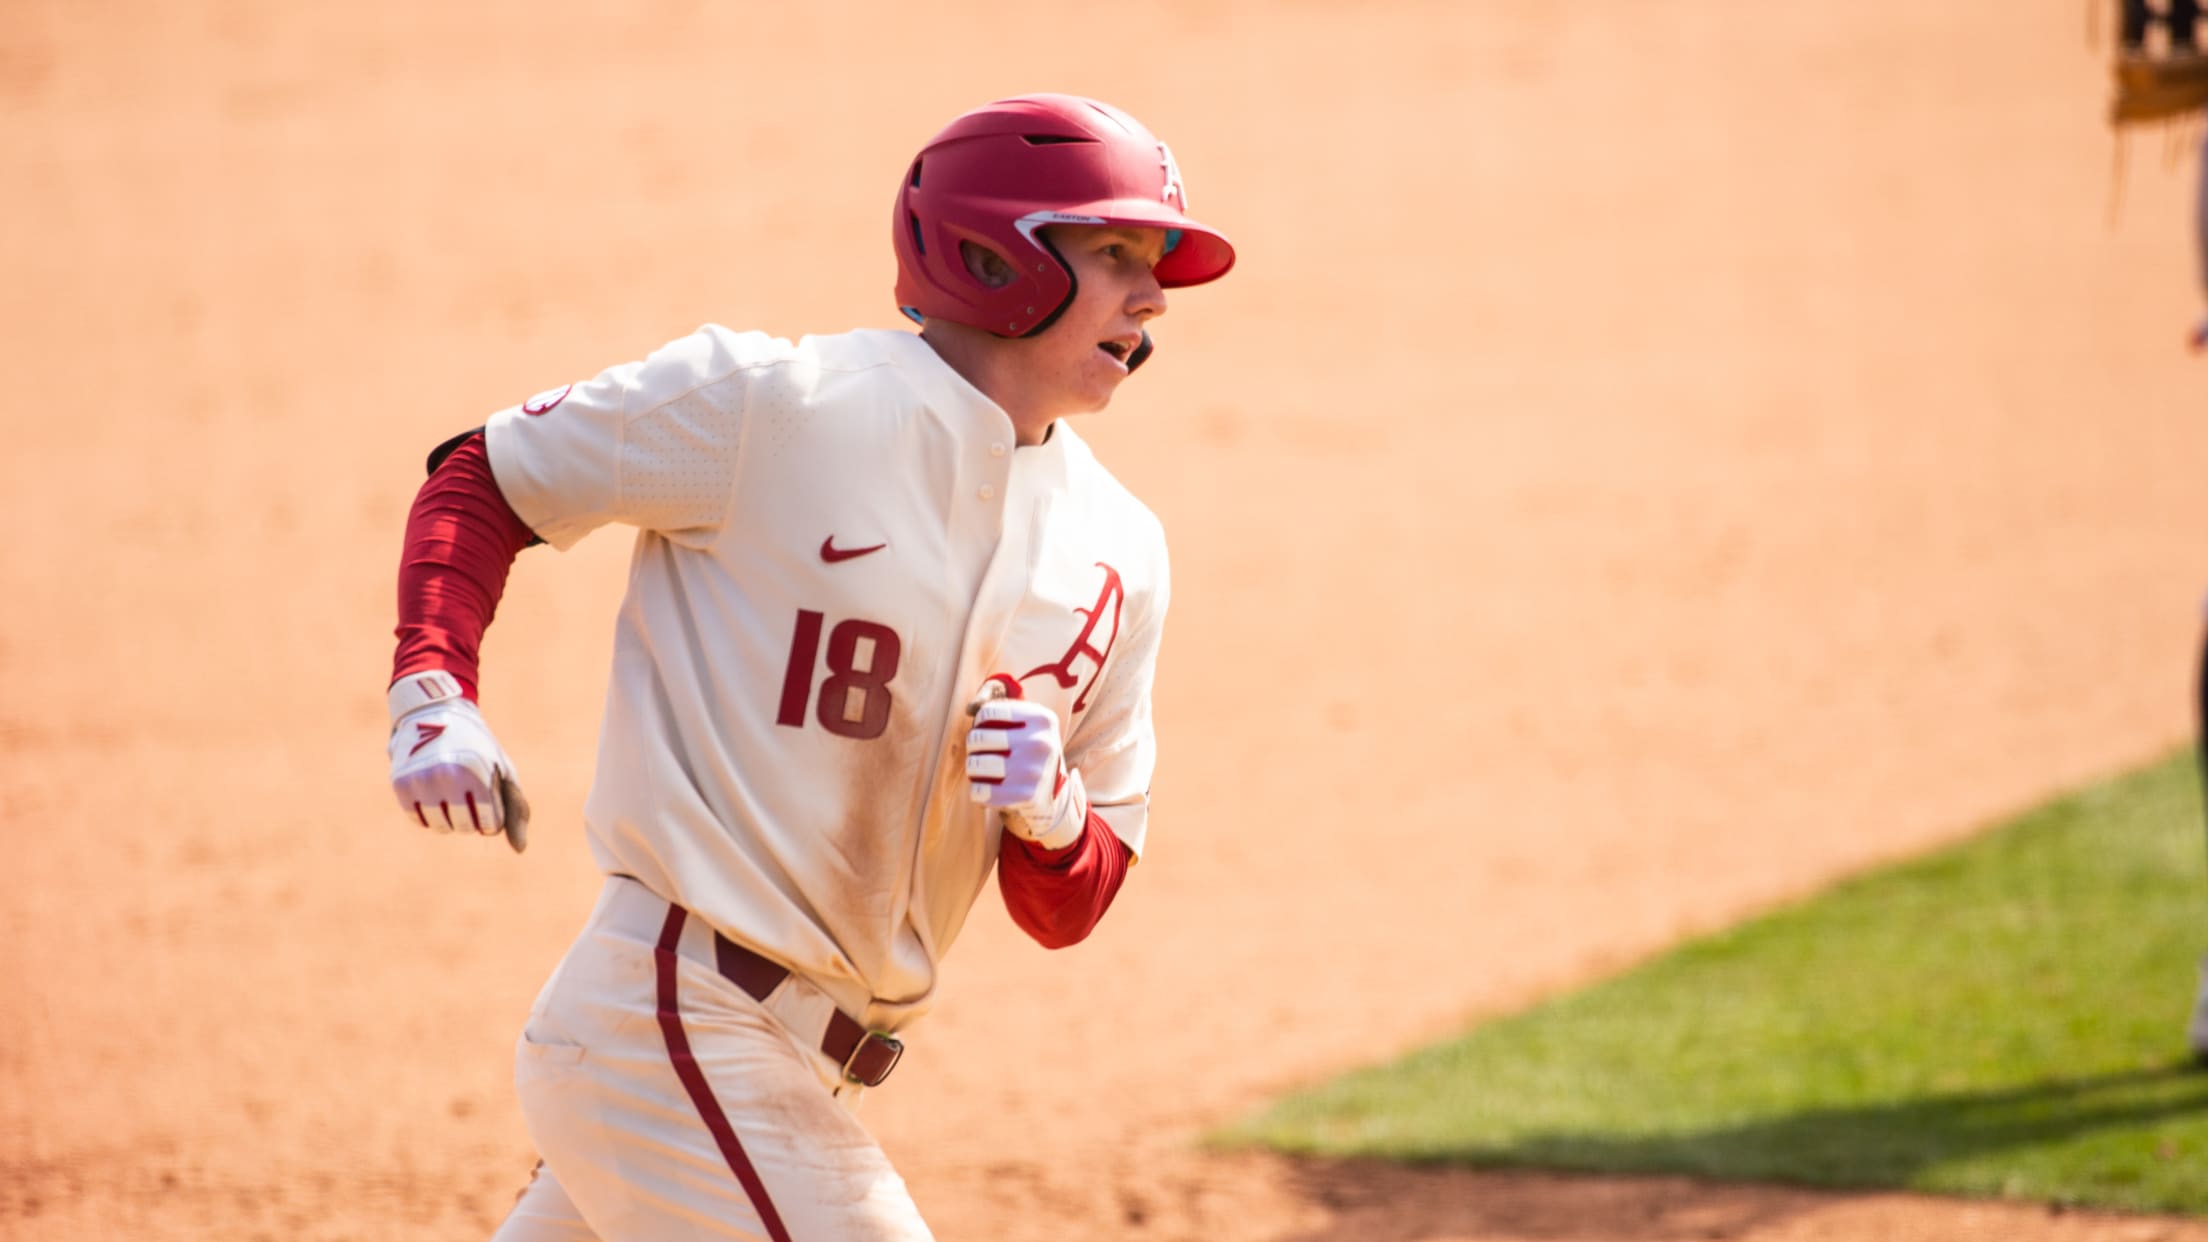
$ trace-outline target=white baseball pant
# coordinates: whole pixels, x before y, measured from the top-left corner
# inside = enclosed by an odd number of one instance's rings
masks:
[[[516,1088],[542,1166],[494,1237],[494,1242],[661,1242],[678,1239],[918,1240],[931,1238],[901,1178],[853,1114],[861,1088],[843,1081],[841,1067],[793,1033],[794,1027],[818,1034],[830,1008],[824,995],[795,975],[760,1004],[718,972],[709,926],[679,913],[635,880],[610,877],[584,929],[539,995],[517,1047]]]

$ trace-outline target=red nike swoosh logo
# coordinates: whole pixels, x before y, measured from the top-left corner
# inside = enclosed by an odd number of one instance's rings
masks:
[[[820,557],[824,562],[835,563],[863,556],[881,550],[888,545],[884,543],[859,548],[839,549],[834,546],[832,535],[824,540],[820,548]]]

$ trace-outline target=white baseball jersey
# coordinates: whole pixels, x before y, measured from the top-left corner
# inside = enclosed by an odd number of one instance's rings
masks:
[[[538,535],[562,550],[608,521],[640,527],[618,623],[597,770],[584,815],[594,857],[607,872],[631,875],[736,939],[812,978],[851,1016],[894,1031],[928,1007],[937,969],[997,859],[994,818],[970,803],[963,765],[968,704],[992,674],[1007,674],[1056,712],[1095,809],[1131,849],[1142,850],[1155,751],[1150,694],[1169,588],[1163,529],[1062,421],[1042,446],[1017,447],[1009,417],[910,332],[868,331],[790,341],[708,326],[636,362],[500,412],[487,424],[488,455],[503,496]]]

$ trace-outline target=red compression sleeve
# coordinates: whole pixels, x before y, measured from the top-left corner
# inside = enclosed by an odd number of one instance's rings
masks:
[[[534,534],[514,512],[496,485],[482,435],[475,435],[451,452],[424,484],[410,509],[398,578],[398,625],[392,679],[428,669],[444,669],[460,681],[467,699],[475,700],[480,644],[501,596],[513,561]]]
[[[1072,844],[1053,852],[1009,834],[1003,836],[997,872],[1000,891],[1014,922],[1047,949],[1065,948],[1086,938],[1108,910],[1125,877],[1133,854],[1093,809],[1079,838]]]

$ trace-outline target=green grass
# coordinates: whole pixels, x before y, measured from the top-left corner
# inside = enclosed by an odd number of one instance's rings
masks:
[[[1885,1187],[2208,1215],[2208,1073],[2192,1068],[2182,1037],[2208,932],[2208,877],[2194,764],[2190,752],[2052,803],[1957,848],[1850,880],[1802,904],[1680,948],[1620,977],[1473,1030],[1463,1037],[1289,1098],[1212,1139],[1306,1154],[1609,1172],[1656,1172],[1837,1187]]]

